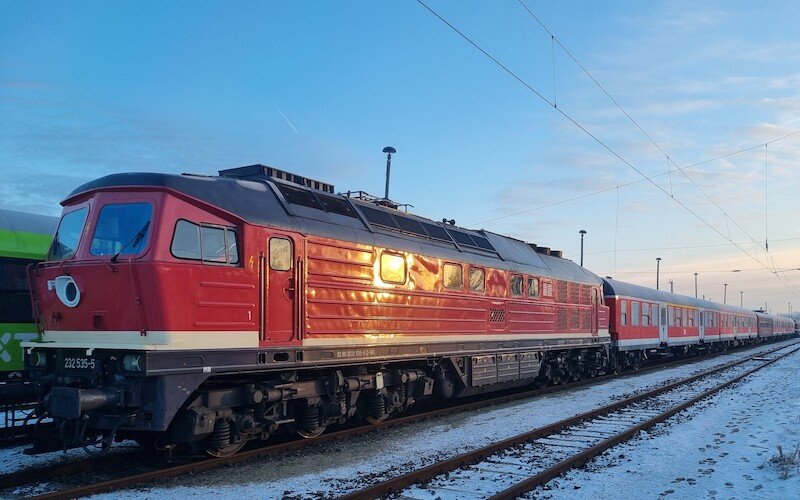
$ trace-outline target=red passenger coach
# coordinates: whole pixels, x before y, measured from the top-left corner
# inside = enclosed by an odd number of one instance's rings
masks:
[[[782,336],[793,335],[795,328],[795,322],[792,318],[771,315],[760,312],[755,312],[758,319],[758,337],[764,339],[769,339]]]
[[[595,375],[609,365],[608,309],[602,302],[601,279],[553,251],[486,231],[473,231],[401,212],[390,201],[334,195],[333,186],[260,165],[219,172],[221,177],[153,174],[110,175],[77,188],[63,203],[64,211],[50,257],[31,273],[35,307],[44,342],[26,344],[26,357],[43,394],[40,411],[58,421],[68,445],[126,437],[160,448],[188,447],[220,455],[236,452],[245,442],[287,430],[312,438],[330,425],[358,417],[375,423],[426,398],[444,399],[534,383],[545,384]],[[653,336],[643,330],[630,338]]]
[[[731,344],[737,344],[757,337],[756,313],[745,309],[644,287],[611,279],[604,279],[605,302],[610,308],[611,314],[610,329],[613,346],[620,352],[618,357],[622,366],[637,366],[649,353],[660,352],[684,353],[718,349]]]

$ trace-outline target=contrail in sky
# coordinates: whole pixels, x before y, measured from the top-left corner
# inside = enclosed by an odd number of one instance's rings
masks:
[[[282,110],[275,105],[276,110],[278,111],[287,123],[293,130],[296,133],[298,133],[297,129],[293,125],[282,111]]]

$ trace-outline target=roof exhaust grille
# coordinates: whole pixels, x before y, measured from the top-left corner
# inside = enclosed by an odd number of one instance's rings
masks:
[[[275,179],[330,193],[334,193],[334,185],[291,173],[286,171],[260,164],[246,166],[221,170],[219,172],[220,177],[224,177],[247,180],[273,180]]]

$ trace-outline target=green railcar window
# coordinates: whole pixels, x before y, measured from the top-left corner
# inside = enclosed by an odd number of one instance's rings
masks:
[[[33,260],[22,259],[0,258],[0,323],[29,323],[33,322],[31,307],[31,300],[28,292],[27,271],[27,266],[37,262]],[[4,334],[1,330],[0,335]]]

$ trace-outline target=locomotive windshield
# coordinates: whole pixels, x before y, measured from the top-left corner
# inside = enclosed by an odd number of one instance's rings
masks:
[[[62,218],[54,237],[53,242],[47,260],[62,260],[71,258],[75,253],[78,246],[88,213],[88,208],[84,207],[65,214]]]
[[[134,255],[139,253],[147,247],[152,211],[152,206],[148,203],[127,203],[125,204],[107,204],[100,211],[90,249],[91,255]]]

